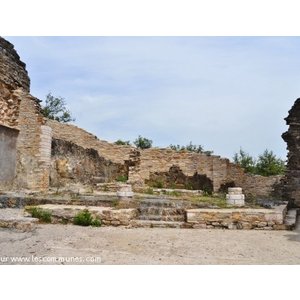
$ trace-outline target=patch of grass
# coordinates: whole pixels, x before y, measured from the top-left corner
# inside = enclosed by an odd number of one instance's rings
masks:
[[[164,195],[176,197],[178,197],[182,196],[182,193],[179,192],[174,190],[175,191],[162,191]]]
[[[77,213],[73,220],[73,224],[76,225],[85,226],[89,226],[100,227],[101,225],[101,220],[98,218],[93,218],[90,212],[86,209],[82,211],[78,213]]]
[[[219,208],[227,208],[228,206],[225,198],[220,197],[206,196],[194,196],[189,199],[195,204],[206,204],[209,206],[216,206]]]
[[[154,194],[154,192],[153,188],[149,187],[144,191],[144,193],[152,195]]]
[[[128,178],[128,177],[124,175],[121,175],[117,177],[116,180],[118,182],[123,182],[123,183],[127,182]]]
[[[116,208],[116,206],[117,208],[120,202],[120,200],[118,199],[114,199],[112,202],[112,206]]]
[[[163,189],[164,185],[162,181],[155,181],[152,183],[152,187],[161,189],[162,187]]]
[[[33,218],[35,218],[39,219],[40,222],[45,223],[51,223],[52,219],[52,215],[50,211],[42,209],[38,207],[27,207],[25,210],[30,213]]]

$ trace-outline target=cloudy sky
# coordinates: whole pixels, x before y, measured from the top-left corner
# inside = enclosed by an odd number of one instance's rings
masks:
[[[294,102],[300,95],[300,38],[296,37],[110,37],[5,37],[14,44],[22,60],[26,63],[31,81],[31,93],[42,100],[50,91],[53,95],[64,97],[76,120],[75,124],[95,134],[101,139],[112,141],[119,139],[133,140],[139,135],[152,139],[155,146],[165,147],[171,144],[185,145],[191,142],[203,145],[206,150],[213,150],[215,154],[230,158],[241,148],[255,156],[261,153],[267,148],[274,151],[277,155],[285,159],[286,155],[286,146],[280,136],[287,128],[283,119]]]

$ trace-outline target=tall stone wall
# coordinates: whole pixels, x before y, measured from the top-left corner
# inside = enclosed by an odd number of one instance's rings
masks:
[[[16,189],[47,190],[49,185],[49,172],[51,141],[51,129],[44,126],[45,121],[40,111],[40,101],[29,94],[30,82],[24,63],[20,61],[20,59],[12,44],[0,37],[0,125],[9,128],[17,130],[18,134],[16,144],[15,174],[13,179],[12,188]],[[0,158],[2,162],[6,159],[6,155],[1,155]],[[7,141],[15,139],[13,135],[7,137]],[[6,189],[10,188],[6,185]]]
[[[18,123],[19,133],[17,141],[17,161],[15,185],[17,189],[25,188],[33,190],[46,190],[49,186],[49,175],[51,140],[51,129],[44,125],[44,121],[43,116],[39,113],[40,107],[36,98],[21,90],[19,92],[20,102]]]
[[[285,119],[287,124],[289,127],[288,131],[283,134],[282,136],[284,140],[287,144],[288,155],[287,170],[286,174],[284,190],[284,195],[289,202],[291,206],[295,206],[300,207],[300,98],[295,101],[295,102],[289,113],[288,117]]]

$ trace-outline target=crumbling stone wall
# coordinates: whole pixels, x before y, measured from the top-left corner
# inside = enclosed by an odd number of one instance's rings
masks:
[[[19,56],[15,50],[13,45],[4,39],[0,37],[0,74],[1,82],[7,86],[8,90],[14,90],[20,88],[29,93],[30,89],[30,80],[27,73],[26,69],[26,65],[21,61]]]
[[[139,150],[135,149],[130,153],[129,168],[129,181],[134,185],[136,189],[142,189],[145,182],[152,185],[160,181],[164,182],[166,186],[171,185],[170,179],[175,176],[172,171],[175,168],[181,171],[176,175],[181,188],[185,185],[189,185],[200,188],[201,187],[208,190],[212,189],[213,192],[226,191],[229,186],[238,186],[243,188],[245,194],[256,196],[269,196],[274,192],[274,188],[281,178],[280,176],[268,177],[253,175],[245,173],[243,169],[237,165],[230,162],[229,159],[225,159],[218,156],[210,156],[203,154],[181,151],[177,152],[170,149],[161,149],[153,148],[151,149]]]
[[[15,129],[19,131],[16,144],[16,161],[15,174],[12,186],[15,189],[20,189],[27,188],[33,190],[43,190],[48,188],[49,182],[49,169],[51,141],[51,131],[49,127],[44,126],[45,121],[40,112],[39,100],[29,94],[30,82],[24,63],[20,61],[20,59],[12,44],[0,37],[0,125],[10,128]],[[1,155],[0,160],[5,160],[5,156]]]
[[[221,157],[187,152],[178,152],[168,149],[154,149],[139,150],[133,147],[117,145],[100,140],[95,136],[73,125],[62,124],[56,121],[44,119],[40,111],[40,101],[29,94],[30,82],[24,63],[20,59],[12,44],[0,37],[0,126],[17,130],[15,175],[13,181],[13,185],[15,189],[27,188],[33,190],[48,190],[50,169],[52,182],[61,180],[73,180],[83,182],[91,182],[93,177],[105,177],[105,181],[109,181],[119,173],[128,172],[129,180],[137,189],[144,187],[145,183],[158,174],[163,174],[167,178],[172,170],[176,169],[182,180],[180,184],[184,182],[190,183],[196,187],[204,186],[203,180],[210,184],[212,190],[216,192],[230,186],[241,186],[245,191],[255,195],[259,193],[269,194],[272,189],[272,180],[264,177],[252,177],[244,172],[240,167]],[[52,134],[54,139],[54,153],[51,161],[51,148]],[[290,177],[299,172],[296,167],[291,167]],[[291,157],[290,165],[296,166],[298,161]],[[4,160],[6,156],[0,154],[0,160]],[[293,141],[290,147],[298,148],[293,146],[297,141]],[[8,137],[4,143],[10,142]]]
[[[283,134],[282,136],[284,140],[287,144],[288,154],[287,170],[285,179],[284,194],[287,200],[289,200],[291,206],[295,206],[300,207],[300,98],[295,101],[295,102],[289,113],[288,117],[285,119],[287,124],[289,127],[288,131]]]
[[[100,140],[94,135],[76,126],[70,124],[66,124],[60,123],[54,120],[47,119],[46,125],[52,128],[53,138],[59,139],[71,142],[85,149],[95,149],[99,154],[99,155],[115,163],[123,164],[129,159],[129,155],[132,147],[128,146],[121,146],[101,140]]]
[[[72,183],[93,184],[103,182],[110,182],[115,180],[119,176],[127,176],[128,171],[125,165],[116,163],[99,156],[99,153],[93,149],[86,149],[71,142],[53,138],[52,143],[51,169],[50,176],[50,186],[57,187],[65,186]]]

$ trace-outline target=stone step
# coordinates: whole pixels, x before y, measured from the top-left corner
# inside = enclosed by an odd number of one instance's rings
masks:
[[[162,221],[181,222],[183,222],[185,221],[185,215],[140,215],[139,218],[139,220],[145,220]]]
[[[139,207],[139,209],[138,209],[141,215],[160,215],[164,216],[177,215],[185,215],[185,209],[172,208],[156,207],[152,206],[154,207]]]
[[[39,220],[35,218],[27,217],[26,216],[23,209],[18,209],[7,208],[3,209],[0,209],[0,227],[3,228],[12,228],[17,229],[23,231],[31,231],[35,229],[37,224]]]
[[[132,220],[130,224],[130,227],[134,227],[136,228],[140,227],[145,228],[183,228],[185,223],[183,222],[177,222],[163,221],[145,220]]]

